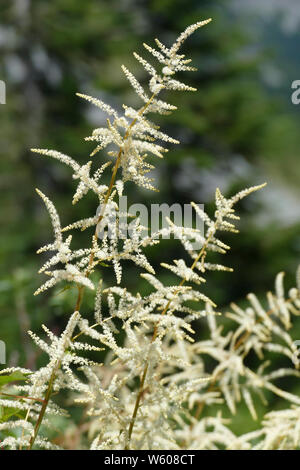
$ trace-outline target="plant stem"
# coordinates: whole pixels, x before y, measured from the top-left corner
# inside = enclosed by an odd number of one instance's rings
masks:
[[[48,385],[44,400],[35,426],[33,435],[30,440],[28,450],[31,450],[33,446],[37,436],[45,414],[47,409],[48,404],[51,397],[53,386],[56,376],[57,372],[61,365],[61,361],[58,361],[51,374]],[[82,286],[78,286],[78,294],[76,303],[75,310],[79,312],[83,296],[83,292],[84,290]]]
[[[140,385],[136,401],[132,417],[129,428],[128,435],[128,443],[125,447],[125,450],[129,450],[131,436],[133,431],[133,429],[139,406],[143,394],[143,390],[146,377],[149,365],[150,364],[146,363],[143,373],[140,383]]]
[[[54,381],[55,379],[56,373],[60,366],[60,362],[53,371],[50,378],[46,394],[40,411],[39,416],[34,429],[34,433],[30,440],[28,450],[31,450],[33,446],[37,436],[47,408],[51,395]]]
[[[21,400],[25,399],[30,400],[41,402],[45,401],[43,399],[27,396],[17,395],[1,392],[0,391],[0,395],[3,396],[7,396],[13,398],[15,398]]]

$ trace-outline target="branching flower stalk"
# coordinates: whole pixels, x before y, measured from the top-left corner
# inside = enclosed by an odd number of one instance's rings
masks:
[[[217,218],[214,224],[210,226],[205,242],[197,255],[190,268],[190,272],[193,272],[199,263],[203,267],[205,260],[209,244],[215,236],[215,235],[218,230],[222,226],[224,214],[220,213],[217,214]],[[148,363],[146,363],[140,383],[140,387],[138,393],[132,417],[129,428],[128,439],[130,441],[134,425],[140,402],[143,395],[143,390],[148,368]],[[174,299],[180,291],[180,288],[189,280],[184,276],[180,282],[178,288],[174,293],[174,297],[169,300],[166,305],[161,314],[161,316],[166,315],[171,304]],[[262,189],[266,185],[265,183],[259,186],[250,188],[248,190],[238,194],[232,200],[230,205],[233,206],[236,201],[244,197],[252,192]],[[157,336],[158,328],[158,324],[155,324],[151,342],[154,342]],[[195,416],[199,417],[201,402]],[[232,227],[226,227],[235,233],[237,231]],[[218,189],[216,198],[220,196]],[[210,386],[209,391],[213,390]]]
[[[146,363],[140,383],[135,405],[132,417],[129,428],[128,437],[128,444],[126,448],[127,450],[129,449],[130,441],[135,421],[140,403],[144,390],[144,385],[149,366],[147,361]],[[199,254],[196,259],[191,266],[191,270],[193,271],[196,265],[204,254],[206,253],[206,249],[212,235],[211,234],[207,241],[200,250]],[[179,284],[179,290],[175,291],[173,299],[179,292],[180,287],[182,287],[187,280],[186,278],[183,278]],[[162,316],[166,314],[172,301],[170,299],[161,314]],[[158,329],[157,330],[158,325],[155,325],[153,334],[151,342],[154,342],[156,338]]]
[[[51,376],[49,382],[45,397],[36,425],[34,429],[34,433],[30,441],[29,448],[27,449],[31,450],[37,436],[47,408],[49,401],[51,397],[53,385],[57,372],[62,364],[59,361],[57,365],[53,371]],[[117,159],[113,169],[111,180],[105,197],[104,202],[102,213],[100,214],[98,219],[93,239],[97,236],[97,226],[101,221],[103,217],[106,205],[111,195],[120,163],[122,152],[122,146],[120,148]],[[75,312],[80,311],[80,307],[83,299],[84,291],[84,286],[78,286],[78,295],[75,308]],[[142,116],[155,97],[159,92],[153,93],[151,97],[145,105],[139,110],[138,115]],[[93,268],[94,252],[92,249],[86,274],[87,278],[91,272]],[[130,134],[130,130],[134,125],[138,118],[135,118],[130,125],[127,130],[125,134],[123,139],[123,143],[129,138]]]
[[[251,330],[248,330],[241,335],[236,341],[233,347],[235,351],[240,349],[251,335]],[[195,417],[198,421],[205,406],[205,402],[199,402],[197,409],[195,413]],[[216,384],[218,377],[219,376],[215,376],[209,387],[208,391],[211,392],[217,389]],[[266,311],[266,315],[269,316],[276,313],[276,308],[274,307]],[[286,300],[286,305],[292,304],[296,297],[290,298]],[[263,318],[261,317],[254,322],[258,325],[263,322]],[[298,369],[300,365],[298,359],[295,364],[296,368]],[[248,350],[244,355],[244,359],[249,352]],[[283,277],[282,274],[277,277]]]
[[[144,114],[151,103],[164,87],[164,84],[152,86],[153,93],[146,103],[138,112],[136,117],[132,121],[128,127],[122,140],[122,144],[119,149],[118,155],[113,169],[110,183],[104,199],[102,210],[97,221],[96,227],[93,239],[97,236],[97,228],[102,219],[103,219],[105,210],[113,189],[120,164],[123,151],[123,147],[126,141],[130,136],[130,131],[136,123]],[[57,371],[60,367],[61,363],[58,363],[50,378],[44,401],[34,430],[34,434],[30,441],[29,449],[31,449],[34,443],[44,416],[51,396],[53,384]],[[83,296],[84,290],[84,286],[78,286],[78,297],[76,302],[75,311],[79,311]],[[86,273],[87,278],[93,269],[94,251],[92,248],[91,251],[88,266]],[[179,37],[173,52],[172,56],[176,55],[177,48],[189,33]],[[166,80],[166,76],[172,71],[168,69],[162,79],[162,83]],[[132,423],[130,424],[129,437],[130,439],[134,422],[134,417]],[[202,26],[211,20],[199,23],[197,27]],[[147,371],[146,367],[143,376],[144,380],[141,381],[143,384]],[[153,335],[153,341],[155,340],[156,334],[156,328]],[[172,64],[167,63],[165,69],[169,67]],[[87,98],[85,95],[77,94],[79,96]],[[139,400],[137,401],[136,412],[137,412]],[[142,394],[142,384],[139,396]],[[34,148],[33,151],[37,151]],[[168,307],[166,309],[167,312]]]

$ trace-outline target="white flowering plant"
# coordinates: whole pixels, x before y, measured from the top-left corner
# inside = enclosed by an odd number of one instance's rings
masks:
[[[96,146],[88,162],[81,166],[73,158],[55,150],[31,149],[37,154],[55,159],[69,167],[77,184],[72,203],[77,204],[87,193],[92,192],[96,200],[94,213],[63,228],[54,204],[40,189],[36,190],[48,210],[53,228],[53,241],[38,250],[39,254],[52,253],[39,272],[48,277],[33,295],[38,295],[58,284],[75,286],[77,292],[73,310],[61,335],[57,336],[43,324],[46,340],[29,331],[32,341],[49,357],[46,365],[34,371],[22,367],[6,368],[0,371],[0,449],[59,449],[57,442],[49,436],[56,415],[68,419],[66,411],[59,406],[58,394],[66,389],[69,403],[75,403],[84,409],[84,421],[77,429],[77,448],[138,450],[143,449],[296,449],[300,447],[300,397],[280,387],[277,382],[282,377],[300,377],[297,346],[290,333],[294,316],[300,314],[300,268],[296,277],[296,286],[285,293],[282,273],[277,275],[274,293],[269,292],[264,304],[251,292],[244,308],[233,303],[225,314],[235,326],[226,333],[219,321],[220,314],[215,302],[201,291],[201,286],[209,279],[210,271],[233,271],[228,266],[210,261],[210,252],[225,256],[230,247],[222,241],[222,232],[237,233],[235,206],[243,198],[264,187],[264,183],[244,190],[227,198],[217,188],[215,196],[215,212],[211,217],[195,203],[191,203],[195,212],[203,221],[204,230],[182,227],[168,219],[168,225],[154,234],[146,234],[138,216],[133,219],[131,238],[120,237],[123,219],[131,215],[119,212],[118,198],[124,194],[127,180],[149,190],[156,190],[153,179],[149,174],[154,166],[148,161],[148,154],[161,158],[167,151],[166,145],[180,143],[163,132],[150,120],[149,115],[169,115],[176,108],[158,96],[166,90],[196,91],[175,78],[177,73],[195,70],[180,51],[183,42],[199,28],[209,23],[209,19],[189,26],[169,48],[156,39],[156,48],[143,44],[152,57],[151,63],[134,52],[136,59],[150,76],[147,90],[124,65],[122,70],[141,101],[139,109],[124,105],[122,114],[100,100],[83,94],[77,95],[101,109],[107,116],[107,126],[95,129],[86,140],[94,142]],[[277,395],[283,402],[282,410],[267,412],[256,431],[237,436],[230,428],[230,422],[221,411],[216,412],[216,405],[234,415],[240,402],[244,402],[253,419],[257,420],[256,400],[266,401],[265,395]],[[163,285],[145,254],[145,247],[160,244],[160,238],[172,235],[178,239],[187,254],[186,258],[160,263],[163,267],[180,279],[176,285]],[[137,265],[150,293],[129,292],[124,284],[123,263],[126,259]],[[78,230],[92,230],[90,246],[72,250],[72,236],[69,231]],[[265,356],[269,351],[285,356],[289,362],[289,367],[274,369]],[[200,318],[206,319],[210,334],[208,338],[201,338],[194,328]],[[86,289],[94,292],[94,312],[88,312],[84,300]],[[109,286],[105,278],[106,265],[113,267],[117,285]],[[247,360],[250,353],[256,355],[260,365],[255,369],[250,368]],[[105,149],[109,161],[98,163],[96,155]],[[102,175],[111,171],[109,184],[101,183]],[[118,214],[113,226],[111,213]],[[210,358],[212,367],[207,367],[206,357]],[[194,241],[202,248],[196,251]]]

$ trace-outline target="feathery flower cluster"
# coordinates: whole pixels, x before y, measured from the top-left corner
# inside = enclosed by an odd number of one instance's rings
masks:
[[[77,325],[82,332],[81,324],[82,320],[79,312],[74,312],[71,316],[65,329],[59,337],[55,336],[46,326],[42,325],[51,343],[46,342],[30,331],[29,334],[38,347],[49,356],[48,364],[34,372],[23,368],[4,369],[0,371],[0,378],[11,378],[11,382],[21,381],[25,384],[9,386],[9,393],[1,392],[0,405],[3,411],[8,410],[11,421],[0,422],[0,430],[5,436],[0,443],[0,448],[9,448],[14,449],[31,448],[33,441],[39,448],[50,449],[57,449],[57,446],[38,434],[40,424],[39,417],[46,404],[46,415],[43,420],[43,427],[51,427],[51,415],[66,415],[65,411],[50,400],[47,391],[51,386],[51,392],[58,392],[63,389],[75,390],[88,393],[87,387],[77,378],[71,367],[93,367],[93,362],[79,355],[77,351],[98,351],[102,349],[86,343],[75,341],[72,336]]]

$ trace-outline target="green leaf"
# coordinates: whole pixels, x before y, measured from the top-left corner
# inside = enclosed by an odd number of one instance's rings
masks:
[[[8,421],[11,417],[15,416],[19,418],[20,419],[24,419],[26,415],[26,410],[21,410],[17,408],[9,407],[0,407],[0,422],[4,422]]]
[[[6,384],[11,382],[18,381],[26,380],[26,376],[19,371],[16,371],[9,375],[0,375],[0,387]]]

